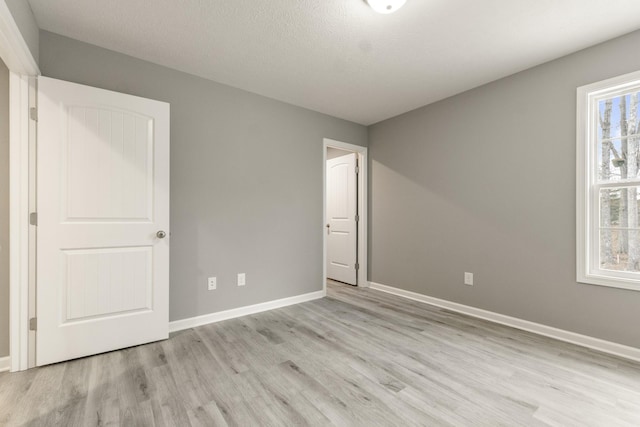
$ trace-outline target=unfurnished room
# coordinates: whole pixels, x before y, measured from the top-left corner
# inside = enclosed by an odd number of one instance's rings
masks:
[[[640,421],[640,0],[0,0],[0,426],[549,426],[638,427]]]

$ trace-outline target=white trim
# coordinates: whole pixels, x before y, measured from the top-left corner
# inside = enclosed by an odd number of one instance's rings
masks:
[[[9,70],[19,74],[35,76],[41,74],[38,66],[13,17],[5,1],[0,1],[0,55]]]
[[[173,321],[169,322],[169,333],[174,332],[221,321],[258,313],[288,306],[318,299],[322,298],[326,296],[326,292],[323,290],[300,295],[237,308],[195,317]]]
[[[29,212],[37,212],[37,184],[36,180],[37,176],[37,122],[30,119],[28,110],[25,107],[21,112],[28,124],[29,164]],[[37,317],[36,308],[36,271],[37,227],[32,225],[28,224],[29,251],[28,266],[29,275],[27,292],[28,298],[28,311],[27,318]],[[29,330],[27,347],[28,355],[28,368],[36,367],[36,331]],[[37,77],[30,76],[28,84],[29,85],[28,104],[29,108],[37,107]]]
[[[10,315],[10,356],[0,359],[0,371],[10,367],[12,371],[28,369],[28,344],[29,340],[28,321],[29,299],[29,226],[28,222],[29,202],[29,179],[30,173],[29,164],[29,80],[28,76],[36,76],[40,74],[40,70],[5,1],[0,1],[0,55],[10,72],[10,191],[9,201],[10,239]]]
[[[0,357],[0,372],[10,371],[10,357],[8,356],[4,356],[6,357]]]
[[[28,116],[29,102],[29,78],[10,72],[10,266],[10,346],[11,370],[16,371],[28,369],[28,346],[29,332],[28,328],[29,288],[29,225],[28,221],[29,211],[29,120]]]
[[[599,226],[599,210],[597,201],[599,187],[622,187],[630,185],[628,181],[600,185],[597,181],[593,162],[597,159],[596,146],[593,139],[597,132],[597,102],[602,99],[624,93],[635,86],[640,85],[640,71],[627,74],[577,88],[576,133],[576,258],[576,274],[577,282],[586,284],[604,286],[640,291],[640,277],[637,273],[608,271],[600,269],[595,260],[598,258],[599,246],[593,243],[593,236],[597,235]]]
[[[371,289],[377,290],[460,313],[518,329],[596,350],[613,355],[640,362],[640,348],[632,347],[580,334],[505,315],[449,301],[436,298],[413,292],[389,286],[371,282]]]
[[[359,163],[358,190],[358,213],[359,217],[358,232],[358,259],[359,267],[357,287],[369,287],[368,274],[368,214],[368,148],[361,146],[325,138],[323,140],[323,173],[322,177],[323,181],[323,212],[322,216],[323,220],[321,227],[323,238],[323,289],[326,293],[326,284],[327,280],[326,271],[326,239],[325,224],[327,224],[326,211],[326,173],[327,151],[329,147],[358,153]]]

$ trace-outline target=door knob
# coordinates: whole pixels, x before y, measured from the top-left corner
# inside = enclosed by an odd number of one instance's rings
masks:
[[[161,230],[157,232],[156,235],[159,239],[162,239],[166,237],[166,232]]]

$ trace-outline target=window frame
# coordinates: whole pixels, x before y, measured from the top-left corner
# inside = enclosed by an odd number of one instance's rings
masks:
[[[598,124],[599,116],[598,103],[602,100],[628,93],[636,89],[640,92],[640,71],[578,87],[577,92],[577,133],[576,198],[577,238],[576,242],[577,262],[577,282],[581,283],[640,291],[640,272],[627,272],[601,269],[599,265],[600,249],[600,198],[600,188],[626,188],[640,185],[640,177],[622,181],[598,182]]]

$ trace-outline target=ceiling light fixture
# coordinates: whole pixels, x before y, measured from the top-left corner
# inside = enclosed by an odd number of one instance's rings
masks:
[[[399,9],[405,4],[406,0],[366,0],[370,7],[375,11],[382,14],[389,14],[394,12]]]

